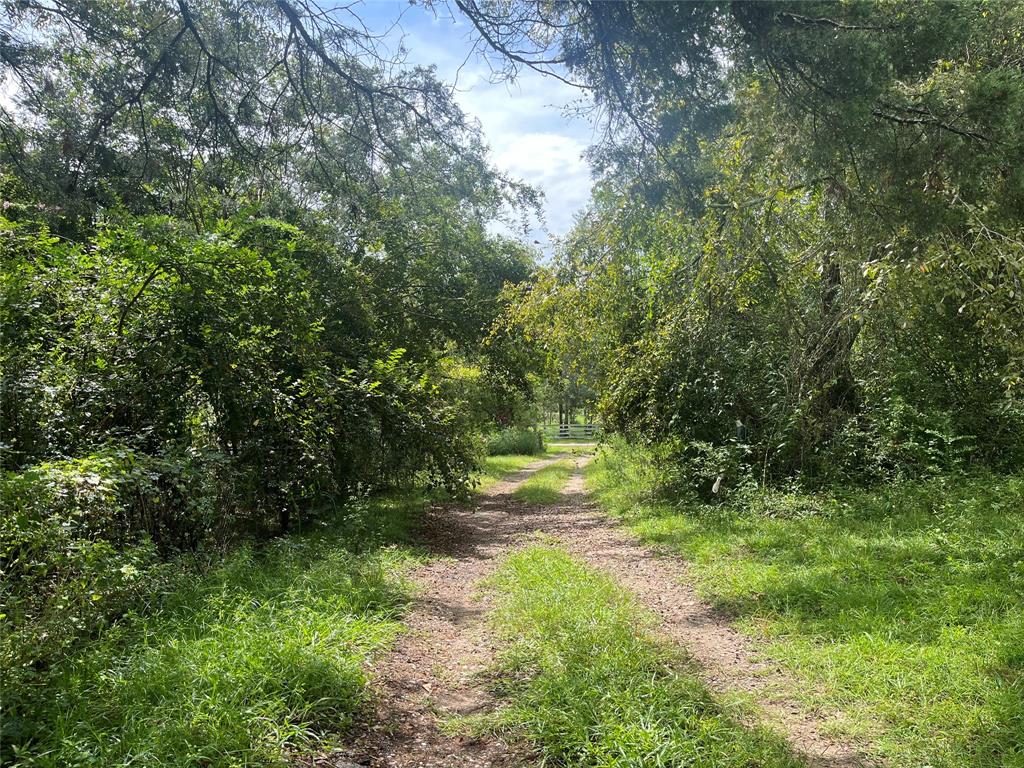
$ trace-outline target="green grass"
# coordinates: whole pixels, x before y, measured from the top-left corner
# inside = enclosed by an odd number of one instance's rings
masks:
[[[545,504],[557,502],[561,496],[562,490],[572,474],[572,462],[568,459],[562,459],[551,464],[536,472],[513,492],[513,497],[520,500],[538,504]]]
[[[495,456],[487,456],[483,462],[483,469],[478,476],[478,483],[474,490],[478,493],[485,491],[510,473],[517,471],[543,458],[543,456],[533,455],[499,455]]]
[[[169,593],[157,597],[145,616],[127,616],[78,654],[47,674],[48,707],[36,713],[41,738],[8,765],[59,766],[268,766],[292,764],[286,755],[340,738],[367,700],[365,668],[374,655],[387,648],[398,632],[409,592],[402,576],[414,559],[408,550],[390,543],[402,539],[423,499],[413,493],[372,500],[309,533],[281,538],[257,550],[246,547],[229,556],[222,566],[204,575],[184,575]]]
[[[289,765],[289,754],[326,746],[344,736],[367,702],[366,669],[402,629],[401,618],[410,594],[403,575],[417,558],[405,544],[414,519],[428,499],[419,491],[377,497],[346,509],[309,531],[275,540],[260,548],[245,547],[227,556],[219,567],[209,570],[181,561],[181,574],[163,594],[153,596],[152,603],[123,618],[71,657],[41,674],[33,691],[19,691],[21,714],[32,722],[7,722],[6,726],[32,730],[38,737],[16,754],[4,753],[5,766],[113,766],[144,765],[148,768]],[[481,487],[539,459],[535,455],[487,457]],[[10,703],[12,691],[4,690],[5,705]]]
[[[550,443],[546,445],[545,453],[548,457],[560,455],[573,456],[579,456],[592,454],[596,452],[599,444],[589,444],[584,446],[578,445],[569,445],[554,443]]]
[[[638,453],[621,445],[589,465],[588,482],[605,508],[627,519],[640,537],[686,556],[703,596],[734,617],[744,631],[767,640],[766,652],[792,670],[810,704],[821,703],[845,712],[844,732],[870,738],[891,764],[953,768],[1018,768],[1024,765],[1024,479],[1017,477],[945,477],[866,490],[837,491],[832,494],[758,493],[733,506],[674,505],[651,497],[653,470]]]
[[[490,582],[498,601],[492,620],[505,649],[500,654],[496,687],[504,706],[475,726],[506,730],[533,743],[545,764],[598,767],[699,766],[703,768],[746,767],[776,768],[799,765],[776,737],[742,727],[712,699],[677,652],[655,640],[650,633],[651,619],[607,578],[592,572],[553,546],[535,545],[510,557]]]

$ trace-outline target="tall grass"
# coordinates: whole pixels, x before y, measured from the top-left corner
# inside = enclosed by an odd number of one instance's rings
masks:
[[[686,556],[703,595],[734,618],[745,632],[766,639],[768,654],[792,669],[809,701],[845,711],[844,731],[871,738],[893,765],[929,765],[935,768],[1007,768],[1024,766],[1024,478],[1008,476],[948,476],[869,489],[835,489],[827,495],[760,491],[719,507],[657,498],[651,494],[657,471],[639,451],[620,444],[589,465],[588,482],[605,508],[625,518],[640,537]]]
[[[491,582],[498,604],[492,620],[505,646],[498,671],[498,691],[505,704],[491,724],[525,737],[537,747],[545,764],[614,768],[660,766],[750,767],[775,768],[800,765],[776,737],[742,727],[717,705],[693,675],[680,655],[651,637],[648,618],[609,578],[593,573],[554,546],[535,545],[510,557]]]
[[[343,734],[366,701],[366,664],[394,639],[408,595],[403,575],[413,555],[389,543],[402,539],[414,511],[423,506],[421,497],[406,495],[381,499],[349,511],[314,531],[277,540],[260,549],[244,548],[229,556],[221,567],[203,575],[186,572],[167,593],[153,596],[154,604],[127,616],[72,657],[46,671],[32,708],[21,712],[34,719],[35,739],[4,758],[8,766],[143,766],[151,767],[287,765],[290,753],[325,743]]]

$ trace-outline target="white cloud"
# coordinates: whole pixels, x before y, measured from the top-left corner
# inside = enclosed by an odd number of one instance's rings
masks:
[[[9,112],[13,112],[16,108],[16,100],[19,90],[19,86],[13,72],[9,70],[3,73],[2,83],[0,81],[0,108]]]
[[[472,50],[473,42],[465,23],[442,15],[436,18],[424,9],[397,3],[390,7],[392,21],[401,12],[400,28],[397,32],[407,50],[409,64],[436,65],[439,78],[455,87],[455,99],[467,114],[478,120],[496,166],[504,173],[540,189],[545,195],[545,215],[548,231],[555,236],[564,235],[571,228],[574,216],[588,201],[592,182],[588,166],[582,155],[592,141],[593,130],[586,120],[565,115],[566,109],[581,100],[581,92],[572,86],[530,70],[525,70],[513,81],[492,82],[492,73],[486,61]],[[547,241],[546,233],[537,228],[529,233],[525,239]],[[384,17],[389,5],[372,3],[367,5]]]
[[[548,229],[554,234],[564,234],[572,225],[572,216],[588,201],[591,184],[589,168],[582,156],[586,146],[573,137],[554,133],[518,133],[500,136],[500,142],[492,139],[495,164],[509,173],[544,191],[546,198],[545,205]]]

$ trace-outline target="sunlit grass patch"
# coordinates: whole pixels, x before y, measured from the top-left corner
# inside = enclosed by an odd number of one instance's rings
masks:
[[[513,497],[520,500],[538,504],[551,503],[558,501],[562,494],[562,490],[571,476],[573,465],[570,459],[562,459],[539,470],[528,479],[513,492]]]
[[[478,493],[482,492],[494,485],[507,475],[542,459],[542,457],[536,455],[515,454],[509,455],[487,456],[483,462],[483,468],[477,478],[478,482],[474,490]]]
[[[589,444],[560,444],[556,442],[551,442],[546,445],[545,451],[547,456],[565,455],[570,456],[582,456],[592,454],[596,452],[599,446],[597,443]]]
[[[703,596],[734,617],[743,630],[766,639],[766,652],[795,672],[810,703],[843,710],[848,734],[872,737],[880,753],[894,764],[958,768],[1024,767],[1024,478],[1005,476],[950,476],[865,490],[839,490],[795,500],[792,494],[765,493],[752,505],[710,507],[697,504],[677,505],[651,497],[649,471],[640,458],[621,448],[592,463],[587,480],[605,507],[628,520],[637,535],[686,556]]]
[[[625,766],[694,765],[774,768],[799,765],[777,737],[739,725],[706,691],[677,652],[652,638],[648,616],[608,578],[591,571],[554,546],[535,545],[510,557],[491,582],[498,602],[492,621],[505,647],[499,659],[496,688],[504,707],[474,727],[504,729],[528,740],[538,749],[545,764],[612,767]]]

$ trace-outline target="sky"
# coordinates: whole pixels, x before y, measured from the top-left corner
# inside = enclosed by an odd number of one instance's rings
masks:
[[[395,26],[386,41],[393,51],[401,41],[406,51],[408,65],[436,65],[438,78],[455,88],[455,99],[464,112],[479,122],[494,165],[506,174],[541,190],[545,196],[543,207],[546,227],[537,222],[529,234],[514,233],[529,243],[539,241],[539,248],[550,254],[550,236],[564,236],[573,225],[573,217],[588,202],[591,186],[590,168],[582,155],[594,139],[594,128],[586,118],[565,115],[565,109],[580,100],[582,94],[578,89],[530,70],[521,71],[514,82],[495,82],[490,65],[475,49],[471,23],[441,7],[436,12],[403,0],[368,0],[356,10],[370,31],[382,32]]]

